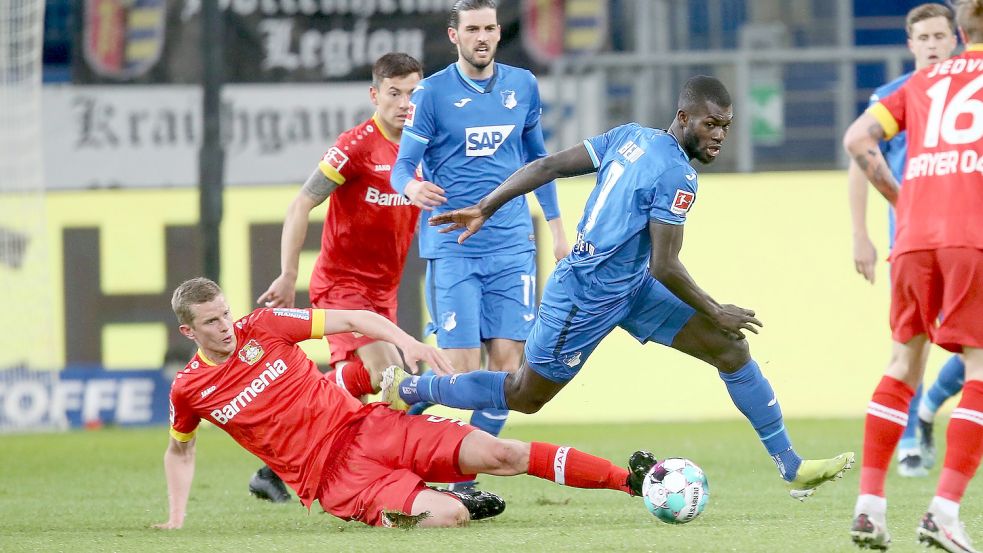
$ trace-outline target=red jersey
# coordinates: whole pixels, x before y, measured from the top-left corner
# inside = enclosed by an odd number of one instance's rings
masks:
[[[892,257],[911,251],[956,247],[983,248],[983,45],[969,45],[966,52],[917,72],[897,91],[870,108],[869,112],[878,120],[889,138],[903,130],[907,130],[908,149],[904,180],[897,203],[897,232]]]
[[[336,284],[362,291],[377,302],[384,304],[395,302],[398,286],[420,211],[404,196],[394,191],[388,180],[398,152],[398,143],[386,136],[375,114],[372,118],[342,134],[334,145],[323,157],[319,166],[325,176],[340,186],[331,194],[322,235],[321,250],[312,273],[310,288],[312,297]]]
[[[325,467],[332,461],[334,454],[354,437],[346,430],[354,427],[351,423],[361,418],[362,403],[323,377],[315,365],[295,343],[305,340],[322,337],[324,332],[324,310],[275,308],[257,310],[234,323],[238,350],[222,364],[213,363],[199,350],[183,371],[177,374],[170,393],[171,411],[171,435],[182,443],[191,440],[201,419],[206,419],[225,431],[242,446],[265,462],[292,488],[307,508],[318,497]]]

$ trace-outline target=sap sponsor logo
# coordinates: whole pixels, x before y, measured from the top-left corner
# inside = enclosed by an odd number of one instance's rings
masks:
[[[670,208],[671,212],[677,215],[685,215],[690,209],[695,199],[695,195],[691,192],[680,189],[677,189],[674,199]]]
[[[382,192],[372,187],[366,188],[365,202],[381,206],[408,206],[412,204],[406,196],[396,193],[388,193]]]
[[[645,152],[632,141],[628,141],[618,149],[618,153],[622,155],[628,163],[633,163],[639,159]]]
[[[217,389],[218,388],[214,385],[207,387],[206,389],[201,391],[200,396],[201,398],[205,398]]]
[[[306,309],[292,308],[272,308],[273,316],[294,318],[307,321],[311,319],[310,311]]]
[[[469,127],[465,129],[465,138],[466,156],[471,157],[481,157],[494,155],[509,136],[514,129],[516,125],[499,125],[496,126]]]
[[[387,172],[391,171],[391,165],[389,164],[375,164],[374,169],[375,172]]]
[[[250,339],[246,344],[238,353],[238,357],[241,361],[251,365],[255,364],[260,359],[264,353],[262,346],[254,339]]]
[[[126,425],[164,424],[168,419],[168,379],[158,371],[108,371],[86,368],[61,371],[31,371],[15,369],[0,372],[0,431],[49,430],[62,430],[94,423]]]
[[[225,424],[231,421],[237,414],[250,405],[255,398],[270,386],[287,371],[288,367],[282,359],[277,359],[271,363],[267,362],[263,371],[228,403],[221,408],[213,410],[210,415],[218,424]]]

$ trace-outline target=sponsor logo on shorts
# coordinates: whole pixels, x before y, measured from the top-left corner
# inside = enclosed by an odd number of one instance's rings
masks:
[[[687,213],[692,206],[696,196],[691,192],[680,189],[677,189],[673,202],[670,208],[671,212],[677,215],[683,215]]]
[[[262,347],[255,339],[251,339],[246,344],[239,352],[238,356],[241,361],[251,365],[255,364],[263,355],[264,351]]]
[[[456,318],[456,312],[451,311],[443,314],[442,318],[441,327],[445,332],[449,332],[455,329],[457,325]]]
[[[578,351],[561,359],[561,362],[571,368],[576,366],[580,364],[581,360],[582,352]]]

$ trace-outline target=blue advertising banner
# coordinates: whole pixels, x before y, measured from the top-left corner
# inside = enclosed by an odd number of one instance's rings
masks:
[[[0,432],[59,430],[107,425],[131,426],[166,424],[169,416],[169,391],[173,375],[159,370],[107,371],[99,367],[70,367],[63,371],[35,371],[20,369],[0,371]]]

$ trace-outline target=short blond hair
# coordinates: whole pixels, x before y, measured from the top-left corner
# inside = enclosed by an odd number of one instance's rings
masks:
[[[948,6],[937,3],[926,3],[915,7],[908,12],[906,18],[906,31],[909,37],[911,37],[913,25],[921,21],[938,17],[942,17],[946,19],[951,30],[955,33],[955,16],[952,10]]]
[[[185,281],[176,288],[172,296],[171,305],[180,325],[192,326],[194,315],[191,309],[192,306],[210,302],[223,293],[220,287],[213,281],[205,277],[197,277]]]

